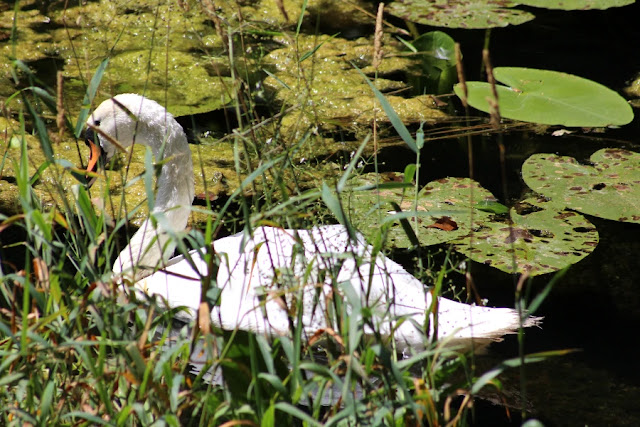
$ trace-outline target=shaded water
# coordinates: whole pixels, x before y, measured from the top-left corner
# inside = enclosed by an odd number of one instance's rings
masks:
[[[526,331],[527,351],[567,348],[580,349],[574,354],[527,367],[527,390],[533,413],[547,425],[638,425],[640,421],[640,371],[637,365],[640,355],[637,344],[640,327],[640,271],[635,260],[640,249],[640,229],[637,225],[620,223],[589,217],[600,232],[600,242],[594,253],[570,269],[545,302],[539,313],[545,316],[542,330]],[[619,90],[640,70],[640,58],[626,50],[640,39],[636,20],[640,9],[636,6],[617,11],[564,13],[535,11],[537,18],[530,23],[493,32],[492,57],[494,65],[524,66],[557,70],[584,76]],[[617,131],[609,131],[603,135],[579,135],[559,138],[548,136],[513,134],[505,136],[509,197],[517,198],[525,188],[519,173],[521,164],[532,152],[548,152],[571,156],[585,162],[593,152],[603,147],[618,147],[637,152],[640,148],[639,120]],[[497,195],[502,193],[497,150],[495,141],[476,142],[476,179]],[[509,305],[513,283],[509,277],[486,267],[474,265],[475,282],[492,303]],[[507,357],[514,354],[517,344],[512,336],[506,342],[493,346],[494,353]],[[538,289],[549,279],[547,275],[534,280]],[[517,381],[517,373],[510,372],[505,381]],[[482,419],[488,425],[500,418]],[[469,44],[479,45],[482,41],[470,39]],[[458,158],[456,163],[461,166],[465,159]],[[466,64],[469,69],[469,56],[467,48]],[[517,416],[513,424],[518,425]]]
[[[526,367],[527,389],[531,412],[549,425],[640,425],[640,371],[636,365],[640,355],[637,344],[640,327],[640,291],[634,286],[640,282],[640,271],[635,264],[640,248],[640,226],[590,218],[600,232],[600,243],[592,255],[572,268],[551,294],[538,314],[546,316],[543,329],[528,331],[526,338],[528,352],[569,348],[581,349],[573,354]],[[618,90],[640,69],[640,57],[627,49],[631,41],[639,40],[636,19],[640,8],[636,5],[623,10],[582,12],[553,12],[535,11],[537,19],[528,24],[493,31],[491,48],[494,65],[525,66],[558,70],[593,79]],[[603,134],[578,134],[559,138],[519,132],[504,135],[508,194],[504,198],[498,151],[495,138],[474,137],[475,179],[503,200],[512,201],[520,197],[526,189],[520,178],[520,168],[524,160],[533,152],[552,152],[585,160],[596,150],[608,146],[640,151],[639,124],[637,118],[633,123],[617,131],[610,130]],[[467,176],[467,153],[457,142],[449,140],[430,144],[423,152],[423,183],[445,176]],[[513,278],[486,266],[474,265],[473,274],[481,295],[497,306],[513,306]],[[477,78],[474,67],[480,68],[479,54],[483,41],[483,32],[450,31],[451,35],[462,43],[469,78]],[[380,159],[385,170],[401,171],[413,154],[402,155],[396,147],[382,151]],[[489,367],[492,363],[518,354],[516,340],[510,336],[505,342],[493,346],[493,360],[480,361]],[[495,423],[499,418],[508,423],[503,412],[478,404],[477,423]],[[52,81],[51,74],[43,72],[61,64],[50,59],[32,63],[46,83]],[[518,372],[508,372],[503,380],[518,389]],[[550,276],[534,279],[534,289],[542,288]],[[514,414],[513,422],[518,425],[518,418]]]
[[[554,289],[537,314],[546,316],[542,329],[527,331],[526,340],[527,351],[573,348],[580,350],[570,355],[527,366],[527,390],[533,413],[547,425],[640,425],[640,349],[637,345],[640,327],[640,271],[636,262],[640,247],[640,227],[636,224],[621,223],[589,217],[600,233],[600,243],[592,254],[571,268]],[[627,50],[640,40],[637,18],[640,14],[640,7],[636,5],[618,10],[562,13],[531,9],[538,17],[530,23],[492,32],[492,54],[493,66],[519,66],[557,70],[589,78],[620,91],[640,69],[640,57]],[[640,121],[637,117],[632,123],[619,130],[610,130],[603,134],[571,135],[559,138],[546,135],[526,135],[515,133],[505,136],[509,197],[517,198],[527,189],[520,177],[520,166],[531,153],[544,152],[574,157],[584,163],[594,151],[604,147],[617,147],[640,152]],[[476,179],[497,195],[503,194],[495,139],[481,142],[475,139]],[[474,279],[480,290],[495,305],[509,305],[513,282],[511,278],[488,267],[474,265]],[[515,353],[518,344],[512,336],[506,342],[493,346],[494,353],[507,358]],[[534,289],[541,289],[550,275],[534,279]],[[507,373],[505,382],[518,381],[517,373]],[[478,46],[482,41],[462,38],[472,45]],[[499,418],[481,419],[489,425]],[[455,163],[461,166],[466,159],[458,158]],[[465,61],[469,69],[469,48]],[[512,424],[520,425],[516,417]]]

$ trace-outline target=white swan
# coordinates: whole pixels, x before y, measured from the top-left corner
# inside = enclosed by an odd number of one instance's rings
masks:
[[[220,259],[216,285],[221,289],[220,303],[211,310],[212,323],[227,330],[236,328],[272,336],[288,334],[299,315],[306,338],[328,328],[336,329],[335,320],[341,313],[329,315],[338,305],[338,298],[346,302],[346,313],[362,313],[359,308],[368,307],[372,315],[365,325],[364,333],[372,333],[372,327],[385,336],[393,336],[398,350],[421,349],[434,335],[431,293],[423,284],[400,266],[383,255],[372,256],[372,249],[360,234],[352,241],[342,225],[327,225],[305,230],[291,230],[268,227],[255,228],[252,238],[240,234],[216,240],[212,246]],[[185,229],[194,195],[193,167],[189,147],[182,128],[166,110],[156,102],[135,94],[121,94],[102,103],[88,119],[87,143],[92,147],[91,170],[96,166],[95,156],[101,152],[108,160],[116,151],[115,140],[124,148],[136,143],[150,146],[157,160],[163,155],[166,160],[158,179],[154,212],[162,212],[167,221],[159,221],[156,230],[148,219],[115,261],[113,271],[137,280],[135,287],[147,293],[163,296],[170,307],[185,306],[190,310],[177,315],[184,320],[194,320],[200,303],[201,277],[207,274],[208,268],[199,251],[190,252],[196,268],[181,256],[168,260],[173,250],[167,230],[179,231]],[[464,346],[480,348],[523,326],[537,325],[540,318],[528,317],[521,322],[516,310],[466,305],[439,297],[436,306],[439,337]],[[156,268],[156,272],[144,278],[136,269],[141,266]],[[295,312],[296,302],[302,302],[303,313]],[[94,142],[97,135],[100,142],[99,148]],[[429,312],[429,330],[425,332]]]

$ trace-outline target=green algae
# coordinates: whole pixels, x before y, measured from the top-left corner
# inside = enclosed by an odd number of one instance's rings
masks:
[[[315,32],[315,23],[319,23],[328,31],[332,30],[344,32],[357,27],[370,26],[375,19],[371,13],[366,12],[371,9],[370,4],[363,0],[357,0],[346,2],[337,2],[329,0],[283,0],[281,8],[275,0],[260,0],[237,3],[223,1],[215,3],[219,13],[225,17],[231,25],[238,25],[248,22],[261,24],[255,29],[264,28],[269,28],[277,31],[286,28],[292,29],[300,19],[304,9],[303,24],[307,26],[310,32]],[[306,9],[302,8],[306,2]]]
[[[21,153],[20,148],[23,138],[26,144],[28,159],[28,177],[34,177],[39,169],[47,161],[37,137],[29,134],[23,133],[18,122],[9,118],[0,118],[0,144],[3,154],[3,167],[0,171],[0,212],[6,215],[13,215],[21,213],[22,209],[18,199],[19,193],[15,167],[19,164]],[[74,142],[64,141],[54,145],[54,161],[59,162],[59,164],[51,164],[43,170],[33,185],[34,192],[39,199],[43,209],[50,210],[57,206],[62,207],[62,200],[57,187],[67,189],[78,182],[67,169],[60,164],[72,165],[81,165],[80,152],[78,147]]]
[[[347,124],[354,129],[363,127],[375,120],[388,121],[371,92],[370,88],[353,66],[357,63],[366,72],[371,72],[372,48],[370,40],[364,38],[350,40],[329,36],[313,36],[299,35],[295,43],[285,38],[280,39],[284,46],[269,53],[264,59],[265,64],[270,65],[273,71],[265,80],[265,86],[273,91],[277,100],[288,106],[298,107],[298,114],[283,121],[284,131],[320,125],[326,130],[334,130]],[[435,122],[447,118],[446,114],[436,108],[432,99],[427,96],[408,98],[389,96],[389,101],[404,122]],[[384,71],[388,73],[407,69],[413,64],[412,60],[401,56],[400,48],[389,41],[387,49],[390,59],[382,61]],[[383,92],[399,92],[408,90],[405,82],[377,77],[374,85]]]
[[[99,100],[116,93],[129,92],[143,93],[150,98],[166,101],[169,111],[178,116],[215,110],[229,103],[231,99],[227,88],[230,77],[209,74],[203,49],[210,50],[209,57],[215,52],[222,52],[222,41],[206,23],[206,18],[200,13],[186,12],[173,4],[157,6],[148,1],[132,5],[128,3],[119,6],[117,2],[109,3],[103,9],[102,4],[89,5],[85,8],[73,8],[64,18],[80,22],[78,41],[79,47],[86,57],[91,58],[87,67],[92,71],[101,59],[107,56],[112,57],[104,79],[108,83]],[[80,67],[65,67],[65,77],[69,80],[87,81],[89,76],[83,76]],[[64,46],[60,52],[73,52],[73,39],[61,37],[59,44]],[[86,31],[85,26],[102,26],[102,31]],[[205,36],[208,42],[206,47],[200,42]],[[74,59],[71,54],[65,58],[68,63]]]
[[[210,76],[200,61],[195,61],[191,55],[177,51],[168,55],[164,52],[155,51],[150,54],[145,50],[125,52],[114,57],[110,62],[106,78],[111,79],[115,77],[120,83],[114,85],[115,93],[135,92],[142,93],[149,98],[159,100],[167,100],[167,108],[174,116],[180,116],[208,112],[221,108],[230,102],[231,98],[230,89],[232,85],[229,77]],[[146,91],[139,90],[144,87],[146,81],[151,83]]]
[[[243,174],[255,169],[263,159],[283,155],[288,166],[282,168],[283,189],[293,192],[313,187],[340,176],[345,167],[333,155],[354,151],[375,120],[390,129],[385,116],[366,83],[355,70],[354,64],[370,76],[377,73],[376,86],[384,92],[402,120],[408,123],[435,122],[446,117],[429,96],[401,97],[410,90],[403,78],[417,64],[406,56],[401,45],[389,35],[384,36],[384,59],[376,70],[371,65],[373,44],[370,36],[353,39],[304,34],[305,28],[315,34],[317,21],[325,28],[339,30],[371,27],[370,5],[361,1],[342,3],[312,0],[308,1],[301,33],[295,36],[291,32],[302,13],[302,0],[283,1],[286,16],[274,2],[266,0],[235,4],[217,1],[215,13],[224,17],[230,42],[235,46],[231,60],[225,42],[212,23],[212,13],[203,2],[191,2],[159,4],[152,0],[133,1],[101,1],[63,7],[55,2],[45,18],[38,10],[34,1],[24,1],[19,4],[17,39],[0,39],[0,48],[5,54],[0,65],[0,96],[9,97],[16,89],[11,78],[11,54],[31,67],[36,75],[53,71],[42,68],[38,61],[55,61],[64,78],[64,103],[72,124],[81,107],[86,85],[100,62],[109,57],[109,64],[96,97],[95,104],[116,93],[137,92],[157,100],[176,116],[209,112],[232,104],[243,83],[253,84],[263,77],[263,68],[273,74],[264,81],[264,87],[273,94],[272,102],[285,113],[271,123],[258,125]],[[231,195],[243,178],[234,167],[234,142],[202,139],[204,143],[192,147],[196,175],[196,203]],[[108,206],[111,217],[132,211],[132,224],[140,224],[147,214],[145,189],[141,181],[125,186],[122,181],[144,174],[144,149],[136,147],[130,162],[125,155],[96,184],[93,194],[112,194]],[[34,188],[46,207],[62,203],[49,184],[59,181],[67,188],[76,182],[67,169],[50,166]],[[53,146],[57,157],[75,165],[81,165],[86,153],[67,135],[61,144]],[[12,211],[9,206],[17,197],[17,190],[5,168],[4,178],[0,180],[3,190],[2,212]],[[37,140],[28,135],[31,169],[45,162]],[[3,10],[0,31],[10,32],[13,10]],[[53,115],[43,105],[43,114],[50,129],[55,129]],[[268,190],[269,183],[260,181],[252,190]],[[17,98],[8,106],[16,111],[22,108]],[[202,223],[205,217],[195,215],[194,223]],[[374,146],[365,148],[365,156],[372,154]],[[242,28],[242,36],[233,32],[232,28]],[[118,195],[125,191],[126,206]],[[351,136],[345,141],[341,135],[345,132]],[[47,82],[54,85],[51,75]]]
[[[640,75],[638,75],[625,89],[624,87],[624,92],[631,98],[630,103],[633,107],[640,108]]]
[[[0,62],[0,95],[7,97],[15,91],[11,82],[12,56],[37,68],[37,61],[48,59],[60,61],[65,81],[65,97],[67,108],[76,115],[80,108],[86,82],[90,80],[92,72],[105,57],[112,58],[96,100],[100,101],[116,93],[129,92],[143,93],[152,98],[165,101],[170,111],[176,115],[194,114],[218,109],[231,101],[228,88],[230,77],[210,72],[206,64],[214,55],[223,54],[222,41],[208,23],[208,19],[197,8],[187,11],[172,3],[160,5],[153,1],[125,2],[100,1],[53,11],[49,16],[41,16],[36,8],[28,11],[29,3],[23,2],[17,17],[19,31],[15,40],[6,40],[0,44],[0,52],[4,53]],[[14,11],[5,11],[0,16],[0,22],[12,23]],[[4,25],[2,29],[7,31],[11,28]],[[54,76],[56,70],[49,70]]]

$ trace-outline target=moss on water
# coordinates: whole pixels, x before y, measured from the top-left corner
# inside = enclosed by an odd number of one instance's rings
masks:
[[[374,71],[370,64],[372,57],[371,41],[364,38],[349,40],[328,36],[315,36],[300,35],[295,43],[285,37],[279,38],[284,46],[269,53],[264,60],[273,69],[273,75],[265,79],[265,85],[275,93],[275,99],[296,109],[282,119],[282,133],[293,135],[294,139],[299,138],[306,129],[320,126],[323,131],[334,132],[346,128],[357,135],[367,131],[374,118],[378,121],[388,120],[366,81],[353,65],[357,65],[367,72]],[[405,123],[436,122],[447,118],[446,114],[437,108],[431,97],[423,96],[408,98],[397,96],[386,96],[398,115]],[[403,56],[397,45],[387,40],[386,50],[388,58],[383,60],[378,73],[389,75],[407,70],[412,64],[411,60]],[[405,92],[409,89],[403,81],[378,78],[374,80],[378,89],[384,92]],[[304,57],[310,52],[314,52],[313,57]]]
[[[640,73],[624,90],[626,94],[630,97],[635,98],[630,101],[632,105],[637,108],[640,107],[640,93]]]
[[[369,86],[354,66],[356,63],[365,68],[371,60],[372,47],[368,39],[359,39],[352,41],[325,36],[299,36],[297,44],[291,43],[268,54],[265,59],[266,63],[271,65],[275,71],[264,83],[276,93],[276,98],[287,105],[299,105],[301,109],[310,109],[320,122],[330,122],[335,119],[350,120],[362,125],[373,120],[373,110],[377,102]],[[433,121],[441,120],[447,117],[445,113],[437,109],[433,103],[422,100],[415,102],[408,100],[394,103],[399,106],[406,104],[397,113],[404,122]],[[384,92],[408,90],[405,82],[379,78],[374,80],[378,89]],[[410,60],[396,55],[391,62],[394,68],[385,68],[387,72],[401,70],[410,66]],[[315,51],[313,58],[305,58],[306,53]],[[379,118],[383,118],[384,114],[378,113]]]
[[[165,52],[155,51],[150,54],[147,50],[123,52],[114,57],[110,64],[108,77],[115,77],[120,83],[114,85],[115,93],[136,92],[164,103],[165,98],[168,110],[175,116],[181,116],[212,111],[221,108],[230,102],[233,84],[230,78],[210,75],[203,63],[187,53],[176,51],[167,56]],[[148,89],[144,92],[139,89],[144,86],[148,82]]]
[[[307,0],[303,24],[307,26],[310,32],[314,32],[317,23],[327,31],[342,32],[365,26],[372,27],[375,20],[370,13],[365,12],[371,9],[369,3],[363,0],[345,1],[338,2],[329,0]],[[283,28],[294,29],[302,14],[304,0],[282,0],[282,8],[278,7],[278,2],[271,0],[255,1],[243,2],[239,7],[239,12],[236,5],[230,2],[220,2],[215,4],[223,11],[224,16],[234,19],[241,15],[245,21],[261,23],[261,27]],[[284,9],[286,16],[282,13]]]
[[[66,83],[65,96],[68,109],[75,115],[79,112],[87,83],[100,62],[106,57],[110,57],[110,64],[103,78],[97,101],[125,91],[143,93],[152,98],[165,101],[175,115],[193,114],[216,109],[230,102],[227,76],[209,73],[206,64],[214,55],[221,54],[224,61],[222,42],[198,7],[186,11],[173,2],[160,6],[156,0],[135,1],[109,1],[91,2],[84,5],[53,10],[48,16],[44,16],[27,2],[23,2],[17,16],[18,30],[15,42],[7,38],[0,43],[0,79],[0,96],[9,96],[15,91],[11,79],[11,61],[14,51],[16,58],[35,68],[36,75],[39,71],[37,62],[49,58],[60,60]],[[13,19],[13,9],[0,13],[0,30],[10,31]],[[56,70],[47,70],[54,77]]]
[[[208,112],[230,105],[236,92],[252,87],[263,78],[263,68],[275,75],[264,80],[269,106],[286,112],[271,123],[259,126],[251,149],[254,169],[262,159],[288,153],[291,163],[284,173],[285,186],[292,190],[315,187],[323,180],[333,180],[344,169],[336,154],[355,150],[375,119],[390,128],[372,92],[354,65],[372,77],[372,17],[366,13],[371,4],[358,0],[349,3],[320,0],[308,0],[301,33],[296,37],[293,32],[302,11],[303,0],[283,0],[285,13],[271,0],[251,1],[241,3],[217,2],[215,11],[198,1],[175,2],[104,0],[80,3],[52,2],[45,13],[35,0],[26,0],[19,3],[16,39],[0,36],[0,96],[8,97],[18,90],[12,80],[11,54],[22,61],[52,87],[57,69],[63,71],[65,107],[73,125],[81,108],[86,86],[101,61],[108,57],[110,61],[99,88],[95,104],[116,93],[131,92],[142,93],[166,106],[176,116]],[[385,34],[385,57],[377,72],[376,84],[406,123],[431,122],[444,118],[445,114],[436,109],[428,96],[404,98],[409,90],[404,78],[414,62],[403,54],[401,44]],[[241,182],[234,167],[233,143],[213,141],[192,147],[196,172],[196,196],[201,201],[231,194]],[[61,203],[51,184],[59,181],[67,188],[76,182],[69,172],[57,167],[49,167],[34,187],[46,208]],[[10,165],[20,151],[11,149],[0,180],[2,191],[0,209],[3,213],[16,212],[17,189]],[[146,215],[146,192],[141,180],[127,187],[127,211],[141,206],[132,217],[138,225]],[[68,134],[62,143],[54,146],[56,156],[77,165],[83,164],[86,147],[79,148]],[[232,64],[223,41],[211,21],[213,12],[222,16],[233,45],[234,58]],[[116,195],[123,190],[122,180],[127,163],[122,160],[115,169],[106,172],[110,193]],[[31,175],[44,161],[38,139],[27,135]],[[136,147],[127,177],[132,178],[144,172],[144,150]],[[0,33],[10,35],[14,10],[0,7]],[[44,118],[53,138],[57,130],[51,113],[42,105]],[[0,124],[11,127],[9,134],[19,134],[16,113]],[[8,104],[9,112],[23,109],[19,96]],[[113,215],[120,210],[120,196],[110,202]],[[21,72],[22,86],[31,84]],[[371,146],[364,153],[373,153]]]
[[[104,57],[112,57],[103,81],[103,90],[100,100],[115,93],[130,92],[142,93],[151,98],[166,102],[169,110],[175,115],[195,114],[214,110],[229,103],[228,77],[208,73],[206,53],[210,56],[222,52],[222,41],[208,24],[205,16],[197,11],[188,12],[178,7],[176,3],[157,6],[157,2],[147,1],[133,4],[129,2],[109,2],[103,9],[102,4],[93,4],[68,10],[60,19],[69,19],[78,23],[75,43],[67,37],[59,37],[60,51],[69,53],[66,57],[67,64],[72,64],[75,59],[74,54],[77,43],[90,59],[89,69],[91,73]],[[78,67],[65,67],[65,77],[70,80],[88,80],[91,75],[83,75],[84,71]],[[101,31],[87,31],[87,27],[101,29]],[[201,41],[204,37],[208,41],[205,46]]]
[[[41,147],[40,142],[37,137],[29,134],[22,135],[18,121],[6,118],[0,118],[0,146],[5,157],[3,168],[0,172],[0,212],[6,215],[14,215],[22,212],[18,196],[19,194],[15,166],[19,164],[21,156],[21,145],[23,136],[27,147],[28,165],[28,177],[34,177],[39,168],[47,161]],[[61,206],[61,192],[56,190],[57,184],[63,189],[68,189],[79,182],[61,165],[52,164],[48,166],[33,186],[34,191],[46,211],[56,206]],[[79,167],[82,163],[79,153],[79,148],[74,142],[64,141],[53,145],[54,159],[68,162]],[[49,135],[53,139],[55,135]]]

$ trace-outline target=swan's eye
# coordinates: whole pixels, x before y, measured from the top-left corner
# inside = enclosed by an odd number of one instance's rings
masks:
[[[99,127],[101,123],[101,121],[99,120],[95,120],[94,122],[94,126],[95,126]]]

